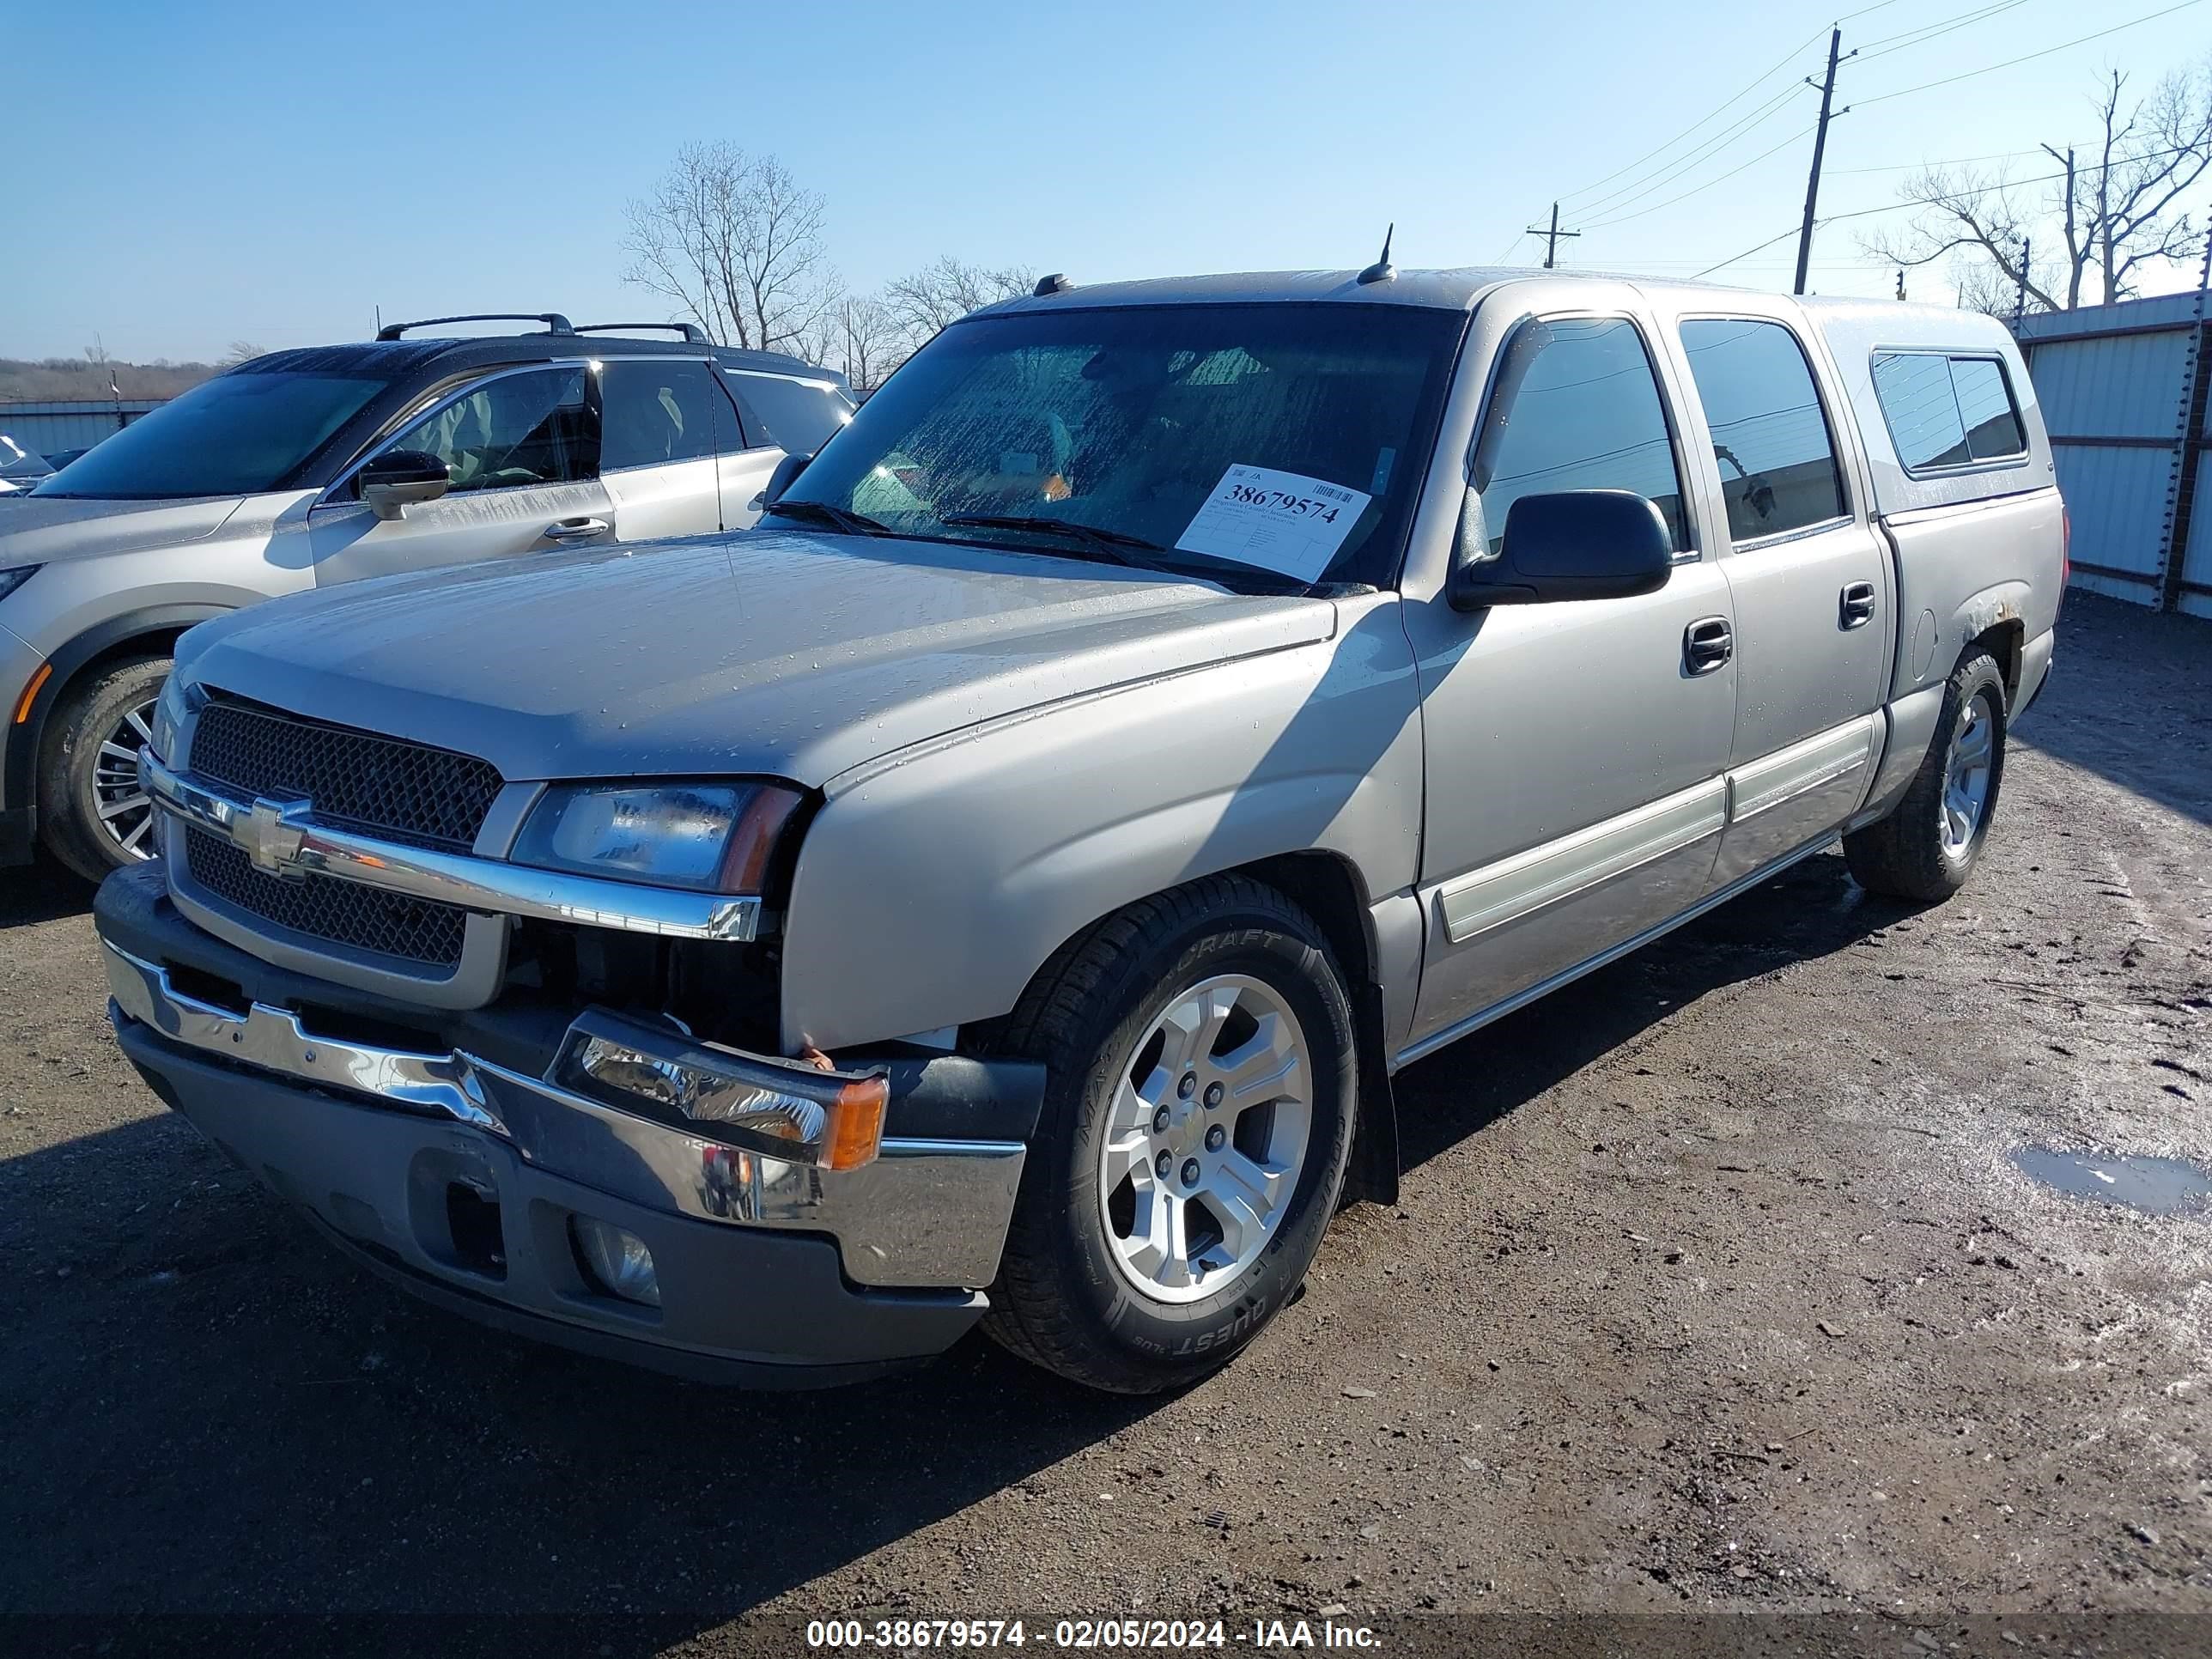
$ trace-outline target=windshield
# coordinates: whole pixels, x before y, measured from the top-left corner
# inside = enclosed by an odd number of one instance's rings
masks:
[[[1300,585],[1325,580],[1393,583],[1464,315],[1406,306],[1273,303],[1028,313],[979,319],[945,330],[862,406],[776,504],[796,518],[808,501],[906,535],[945,536],[1042,552],[1113,556],[1169,569],[1260,569]]]
[[[156,499],[261,492],[275,489],[389,383],[382,375],[234,371],[202,383],[117,432],[36,487],[36,495],[119,499]]]
[[[0,431],[0,477],[16,481],[27,481],[47,475],[52,470],[42,457],[8,434]]]

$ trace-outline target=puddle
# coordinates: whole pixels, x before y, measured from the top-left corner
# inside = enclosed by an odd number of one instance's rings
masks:
[[[2032,1179],[2067,1194],[2124,1205],[2148,1215],[2169,1215],[2198,1208],[2212,1193],[2212,1175],[2190,1162],[2162,1158],[2070,1152],[2030,1147],[2014,1152],[2011,1161]]]

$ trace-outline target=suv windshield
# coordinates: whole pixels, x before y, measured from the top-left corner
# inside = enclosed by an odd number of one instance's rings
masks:
[[[1304,584],[1324,580],[1393,583],[1464,315],[1405,305],[1335,303],[1165,306],[981,317],[945,331],[865,404],[776,504],[795,520],[809,503],[880,529],[1184,570],[1253,568]]]
[[[249,368],[224,374],[194,387],[112,435],[37,486],[34,495],[114,499],[159,499],[261,492],[276,488],[390,382],[381,375],[252,370]]]

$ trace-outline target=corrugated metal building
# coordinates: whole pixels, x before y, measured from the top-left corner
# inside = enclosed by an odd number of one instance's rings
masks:
[[[2206,349],[2207,295],[2203,290],[2024,318],[2017,330],[2050,434],[2057,475],[2071,516],[2073,582],[2084,589],[2160,608],[2212,617],[2212,502],[2198,512],[2199,475],[2205,465],[2207,381],[2212,357]]]
[[[165,400],[127,399],[0,402],[0,428],[27,447],[46,455],[63,450],[88,447],[157,407]]]

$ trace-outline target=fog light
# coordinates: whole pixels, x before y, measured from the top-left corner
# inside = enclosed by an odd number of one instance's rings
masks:
[[[570,1221],[571,1237],[586,1275],[595,1289],[623,1299],[656,1308],[661,1304],[653,1257],[642,1240],[625,1230],[581,1214],[574,1214]]]

